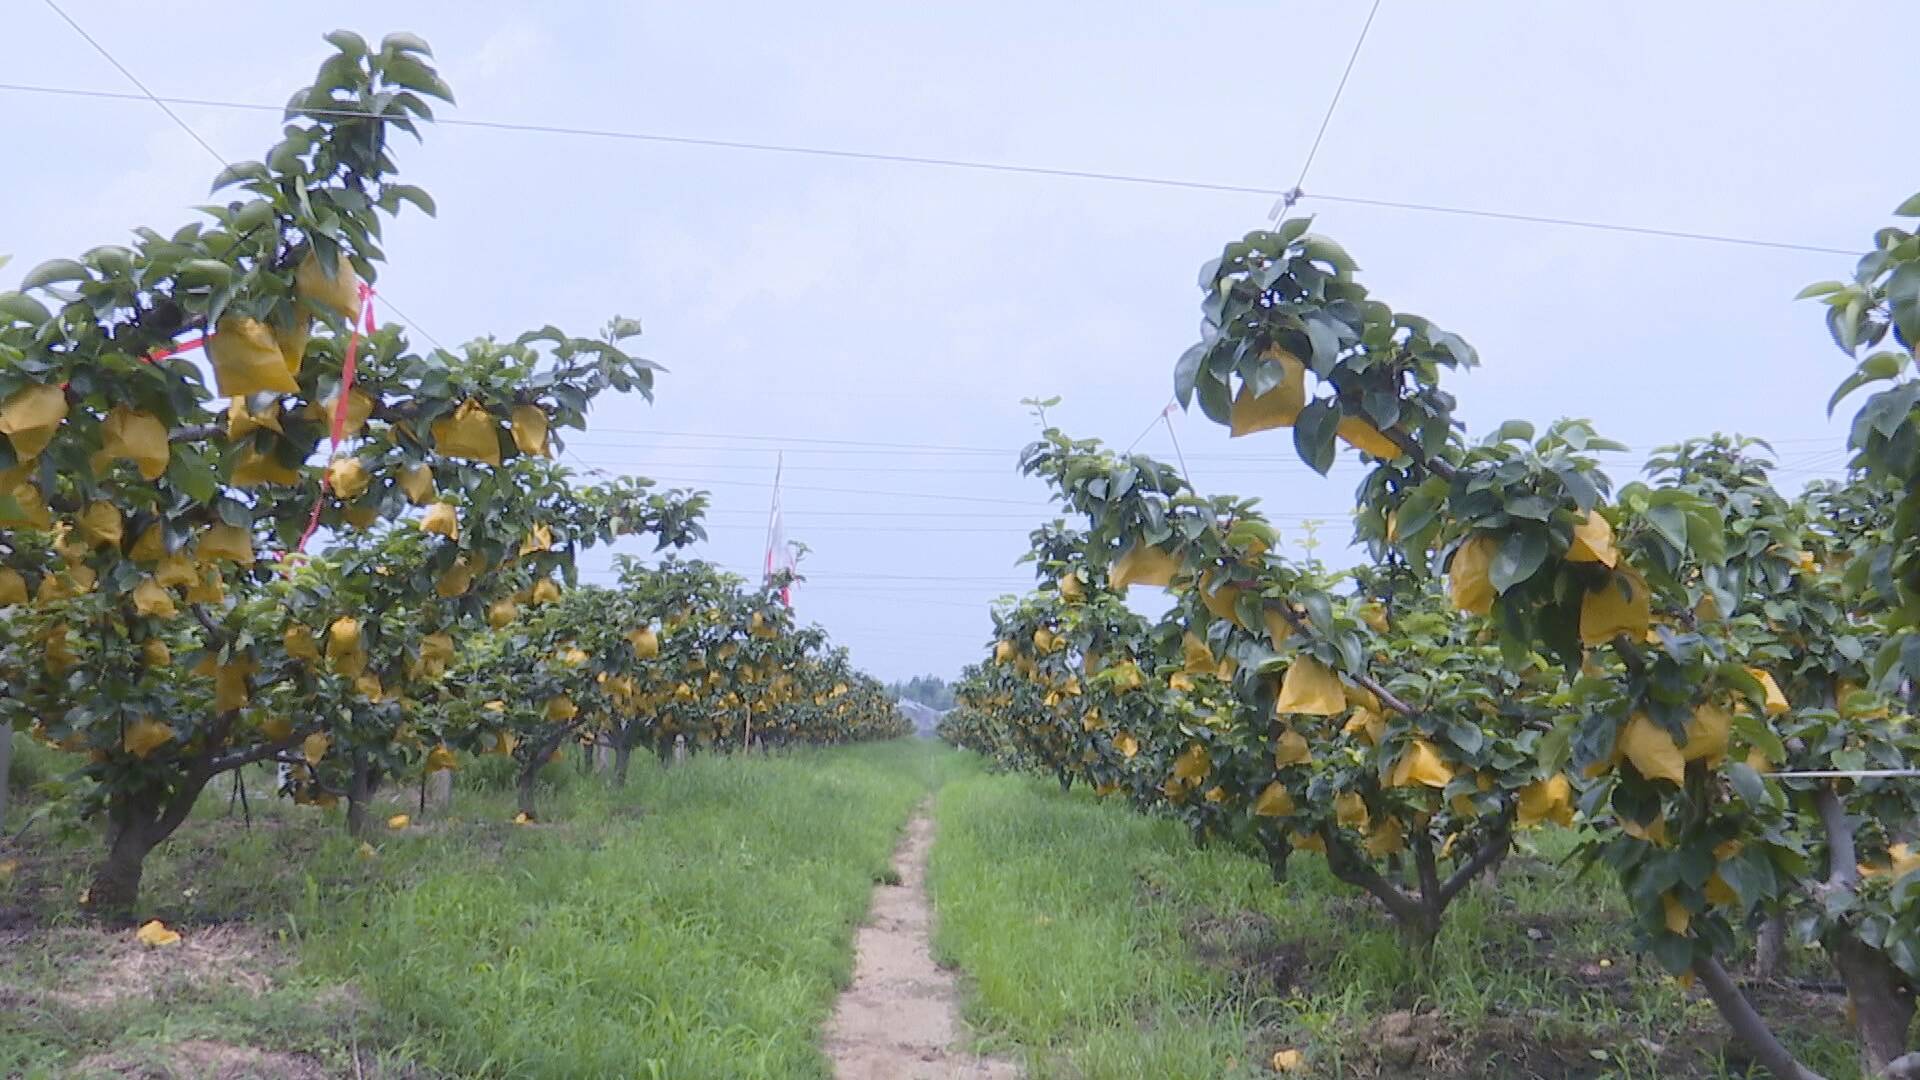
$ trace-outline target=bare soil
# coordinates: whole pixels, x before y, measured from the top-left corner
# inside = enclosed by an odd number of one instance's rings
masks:
[[[954,976],[934,963],[930,946],[931,910],[925,886],[925,872],[935,826],[923,810],[915,815],[893,859],[898,883],[877,885],[868,919],[856,935],[856,963],[852,983],[839,999],[827,1029],[825,1050],[833,1062],[836,1080],[1017,1080],[1020,1071],[1009,1062],[975,1056],[960,1046],[959,993]]]
[[[129,1077],[141,1080],[327,1080],[332,1075],[307,1055],[270,1051],[209,1040],[190,1040],[167,1045],[145,1054],[109,1052],[89,1056],[76,1064],[72,1075],[79,1077]]]

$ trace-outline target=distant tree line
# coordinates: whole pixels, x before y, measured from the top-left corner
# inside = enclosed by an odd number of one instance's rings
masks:
[[[937,710],[948,710],[955,706],[954,688],[945,680],[937,676],[923,675],[908,680],[895,682],[888,685],[888,690],[898,698],[917,702]]]

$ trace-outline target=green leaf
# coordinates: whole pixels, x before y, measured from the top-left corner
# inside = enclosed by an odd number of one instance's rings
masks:
[[[41,288],[57,282],[86,280],[90,278],[89,270],[82,264],[72,259],[61,258],[45,261],[26,274],[21,281],[21,290]]]
[[[1276,244],[1281,248],[1288,246],[1305,234],[1312,224],[1313,215],[1300,218],[1291,218],[1280,224],[1273,232]]]
[[[272,174],[259,162],[247,161],[230,165],[217,174],[209,190],[217,192],[223,188],[244,180],[271,182]]]
[[[364,38],[351,30],[339,29],[323,35],[324,39],[341,52],[357,59],[364,57],[370,51]]]
[[[1565,769],[1571,752],[1572,725],[1562,723],[1556,725],[1541,737],[1535,748],[1537,759],[1546,775],[1550,776]]]
[[[428,56],[433,56],[431,48],[425,40],[409,32],[396,31],[388,34],[382,39],[381,48],[383,52],[398,55],[416,53]]]
[[[1534,438],[1535,428],[1533,424],[1524,420],[1508,420],[1501,423],[1496,433],[1496,440],[1501,441],[1512,441],[1529,442]]]
[[[1793,298],[1797,300],[1827,296],[1845,289],[1847,285],[1838,281],[1823,281],[1806,286]]]
[[[1543,563],[1549,550],[1548,538],[1543,531],[1536,529],[1520,529],[1508,534],[1503,540],[1490,566],[1490,578],[1496,589],[1502,593],[1531,578]]]
[[[1920,192],[1908,198],[1893,211],[1894,216],[1909,217],[1920,217]]]
[[[1198,275],[1198,285],[1201,289],[1210,291],[1215,289],[1222,265],[1223,259],[1215,258],[1203,264]]]
[[[1335,435],[1342,414],[1332,399],[1315,399],[1307,404],[1296,419],[1293,432],[1296,449],[1303,461],[1323,476],[1328,473],[1335,459]]]
[[[0,315],[14,321],[37,325],[46,322],[52,317],[50,311],[36,299],[19,292],[0,293]]]
[[[1771,761],[1785,761],[1786,752],[1783,741],[1768,725],[1763,719],[1750,713],[1742,712],[1734,717],[1732,726],[1749,744],[1757,748]]]
[[[1763,849],[1754,847],[1743,851],[1718,866],[1717,871],[1721,878],[1736,894],[1744,906],[1750,907],[1773,896],[1774,874]]]
[[[1687,518],[1683,509],[1676,505],[1667,504],[1648,507],[1644,517],[1657,533],[1683,555],[1688,549],[1687,534]]]
[[[1226,379],[1209,376],[1198,380],[1196,387],[1200,404],[1205,415],[1216,423],[1224,425],[1229,423],[1231,402]]]
[[[1349,254],[1337,243],[1321,235],[1306,235],[1301,238],[1302,253],[1310,260],[1325,263],[1333,267],[1338,277],[1343,280],[1349,278],[1359,267]]]
[[[394,185],[387,188],[386,192],[397,199],[410,202],[430,217],[438,215],[436,203],[424,189],[415,185]]]
[[[233,268],[217,259],[197,258],[186,261],[178,268],[177,275],[183,284],[223,286],[230,281],[233,275]]]
[[[1662,933],[1653,937],[1648,944],[1648,950],[1666,971],[1676,976],[1690,969],[1693,955],[1693,942],[1688,937]]]
[[[1696,559],[1708,565],[1718,565],[1724,562],[1726,557],[1725,536],[1725,524],[1717,508],[1710,506],[1699,506],[1689,512],[1686,517],[1687,524],[1688,548]]]
[[[1728,775],[1736,791],[1745,802],[1757,809],[1771,806],[1771,800],[1764,780],[1755,769],[1743,762],[1729,762],[1726,767]]]
[[[1206,343],[1202,342],[1189,347],[1182,355],[1176,365],[1174,374],[1175,382],[1175,395],[1183,409],[1188,407],[1194,392],[1197,377],[1208,350]]]
[[[1328,376],[1337,364],[1340,350],[1340,336],[1332,319],[1315,311],[1305,319],[1304,326],[1312,352],[1309,365],[1315,373],[1323,377]]]
[[[403,87],[453,103],[454,97],[452,90],[437,74],[424,64],[407,56],[396,56],[384,64],[384,71],[388,79]]]

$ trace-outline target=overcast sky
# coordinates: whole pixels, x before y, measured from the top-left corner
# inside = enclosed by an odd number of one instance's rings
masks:
[[[617,313],[644,320],[643,353],[667,366],[654,403],[603,400],[569,460],[712,491],[711,540],[697,554],[745,572],[761,565],[775,449],[785,449],[787,531],[813,549],[795,602],[877,675],[951,674],[982,653],[989,600],[1032,581],[1015,561],[1048,508],[1013,463],[1037,430],[1020,398],[1062,394],[1052,418],[1074,435],[1131,443],[1169,398],[1172,363],[1198,333],[1197,267],[1267,217],[1270,196],[564,135],[439,126],[396,150],[403,175],[439,200],[437,220],[410,213],[389,229],[382,306],[447,344],[554,323],[586,335]],[[1485,367],[1455,384],[1470,426],[1578,415],[1638,449],[1719,429],[1774,439],[1786,488],[1838,472],[1844,428],[1823,410],[1844,369],[1813,305],[1791,301],[1803,283],[1849,273],[1848,257],[1315,201],[1320,193],[1858,249],[1920,183],[1920,151],[1908,116],[1920,79],[1893,44],[1920,38],[1920,5],[1898,2],[1540,4],[1526,0],[1447,5],[1384,0],[1305,186],[1317,226],[1352,251],[1377,297],[1467,336]],[[158,95],[278,105],[310,78],[330,29],[410,30],[431,41],[463,118],[933,157],[1276,188],[1292,185],[1368,11],[1362,0],[1334,4],[448,3],[340,0],[324,5],[59,0],[68,13]],[[39,261],[187,221],[218,165],[152,103],[0,91],[2,289]],[[1296,461],[1285,432],[1235,442],[1200,416],[1173,420],[1201,489],[1257,495],[1294,540],[1307,518],[1338,548],[1357,473],[1318,479]],[[10,0],[0,54],[5,82],[125,93],[134,87],[41,0]],[[227,159],[257,158],[277,136],[277,113],[176,105],[179,115]],[[1140,440],[1142,451],[1172,455],[1164,427]]]

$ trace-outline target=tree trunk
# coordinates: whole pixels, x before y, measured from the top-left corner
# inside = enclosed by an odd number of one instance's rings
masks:
[[[157,793],[128,793],[113,797],[108,808],[107,853],[96,866],[83,906],[96,915],[114,919],[130,917],[138,901],[145,857],[184,822],[212,774],[189,773],[178,788],[162,804]]]
[[[0,832],[4,832],[8,799],[13,734],[10,725],[0,724]]]
[[[365,751],[361,749],[353,751],[348,793],[347,828],[349,835],[355,838],[363,838],[367,831],[370,799],[373,793],[372,768]]]
[[[1915,1011],[1915,1002],[1900,973],[1883,952],[1866,945],[1854,935],[1843,931],[1830,936],[1827,945],[1854,1009],[1864,1076],[1875,1077],[1887,1075],[1888,1066],[1907,1052],[1907,1036]]]
[[[669,767],[673,757],[673,743],[671,738],[664,735],[657,735],[653,745],[655,753],[662,768]]]
[[[1767,916],[1760,929],[1755,946],[1754,977],[1763,981],[1769,981],[1777,977],[1784,952],[1786,936],[1786,921],[1783,912],[1773,912]]]
[[[138,824],[125,824],[116,829],[107,854],[96,866],[85,905],[99,915],[116,918],[129,917],[138,901],[145,859],[160,839],[149,826]]]
[[[631,741],[622,736],[615,744],[612,770],[614,786],[623,787],[627,785],[632,748]]]
[[[545,762],[545,755],[538,755],[529,763],[523,766],[517,779],[516,789],[517,793],[517,809],[531,818],[535,816],[534,793],[538,773]]]
[[[1287,838],[1273,831],[1261,830],[1256,836],[1263,850],[1274,883],[1279,884],[1287,880],[1289,858],[1293,849]]]
[[[451,805],[453,784],[453,774],[451,770],[439,770],[426,777],[425,789],[426,795],[424,808],[436,811],[444,811],[449,809]]]

